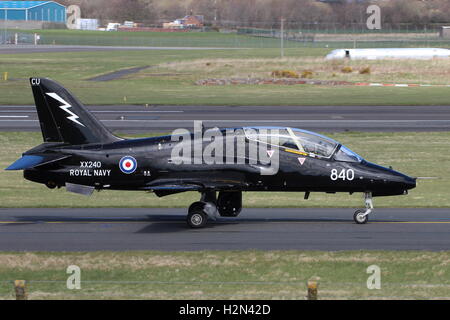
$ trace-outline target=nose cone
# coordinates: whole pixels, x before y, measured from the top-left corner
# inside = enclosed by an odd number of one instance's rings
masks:
[[[408,190],[412,189],[416,187],[416,178],[413,178],[406,175],[404,175],[404,185],[406,190]]]
[[[372,163],[365,163],[370,172],[370,178],[371,184],[374,190],[374,195],[384,196],[385,195],[395,195],[406,194],[408,190],[412,189],[416,187],[416,178],[411,177],[396,171],[392,169],[383,167]]]
[[[407,191],[416,187],[416,178],[413,178],[391,169],[386,168],[388,171],[383,174],[383,181],[386,188],[389,189],[397,190],[402,193],[407,193]]]

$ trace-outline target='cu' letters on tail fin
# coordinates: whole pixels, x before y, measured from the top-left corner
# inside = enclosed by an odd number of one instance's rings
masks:
[[[66,89],[56,82],[46,78],[31,78],[30,81],[34,97],[44,142],[62,142],[74,145],[98,143],[103,144],[121,140],[115,136],[91,113],[85,108],[81,102],[77,99]]]

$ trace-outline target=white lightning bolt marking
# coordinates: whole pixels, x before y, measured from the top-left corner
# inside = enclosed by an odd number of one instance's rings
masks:
[[[76,119],[79,119],[79,115],[78,117],[77,115],[68,109],[72,107],[72,106],[58,95],[55,93],[45,93],[49,96],[63,104],[60,106],[59,107],[70,115],[66,118],[84,127],[84,125]]]

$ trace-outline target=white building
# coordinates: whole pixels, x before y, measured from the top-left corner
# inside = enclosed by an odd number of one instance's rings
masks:
[[[326,57],[326,59],[342,59],[346,58],[351,59],[361,59],[372,60],[393,58],[404,59],[429,59],[441,57],[442,58],[446,58],[450,57],[450,49],[434,48],[377,48],[375,49],[337,49],[330,52]]]

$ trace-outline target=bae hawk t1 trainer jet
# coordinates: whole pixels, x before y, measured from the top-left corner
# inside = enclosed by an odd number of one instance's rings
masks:
[[[229,129],[216,129],[212,156],[222,161],[189,161],[193,146],[194,155],[198,148],[206,151],[212,139],[193,133],[184,134],[182,142],[179,134],[137,139],[123,139],[114,135],[99,121],[68,91],[56,82],[46,78],[31,78],[30,81],[35,101],[44,143],[25,152],[20,158],[5,170],[23,170],[24,178],[34,182],[45,184],[48,188],[65,187],[67,191],[89,195],[95,190],[133,190],[154,192],[159,197],[187,191],[198,191],[201,195],[200,200],[191,204],[188,210],[187,223],[192,228],[203,228],[209,219],[219,217],[237,217],[242,210],[242,191],[279,191],[304,192],[307,200],[311,192],[323,192],[330,193],[343,192],[364,194],[365,209],[356,210],[353,217],[357,224],[365,224],[373,208],[372,197],[380,196],[403,195],[416,186],[416,179],[393,170],[368,162],[345,146],[327,137],[308,131],[287,127],[248,127]],[[266,160],[253,162],[258,156],[250,150],[254,143],[265,148]],[[226,154],[219,152],[219,147],[224,145],[228,148]],[[276,166],[272,166],[271,160],[276,159]],[[186,152],[179,153],[183,147]]]

